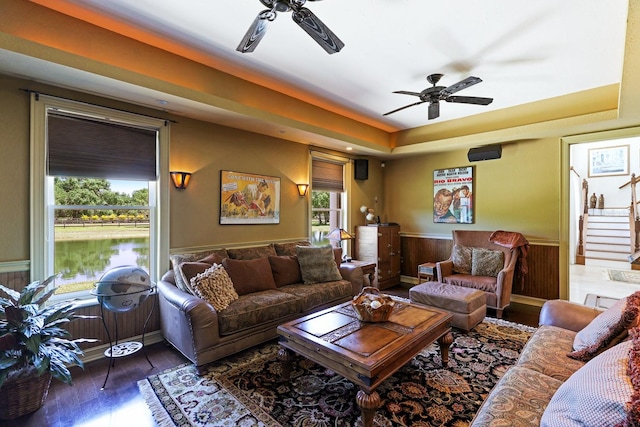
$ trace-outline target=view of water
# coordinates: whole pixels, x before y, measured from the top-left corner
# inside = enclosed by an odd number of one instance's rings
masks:
[[[94,240],[60,241],[55,243],[55,273],[61,274],[55,282],[59,285],[91,281],[96,281],[107,271],[115,267],[126,265],[137,265],[149,272],[149,237],[137,237],[135,238],[114,238]]]

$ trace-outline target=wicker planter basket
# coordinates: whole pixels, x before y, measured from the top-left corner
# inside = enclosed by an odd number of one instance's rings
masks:
[[[50,373],[46,372],[40,376],[20,376],[13,379],[7,379],[0,389],[0,418],[5,420],[12,419],[31,413],[39,409],[43,404],[46,399],[50,385],[52,377]]]
[[[394,307],[394,302],[392,298],[387,295],[381,294],[378,288],[372,287],[364,287],[360,293],[352,301],[352,305],[359,320],[367,322],[385,322],[389,319]]]

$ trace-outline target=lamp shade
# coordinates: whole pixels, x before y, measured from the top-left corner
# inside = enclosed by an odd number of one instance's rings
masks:
[[[354,238],[355,237],[343,229],[341,228],[337,228],[333,230],[326,236],[327,239],[336,241],[349,240]]]
[[[170,174],[175,188],[180,189],[186,189],[190,180],[192,174],[188,172],[178,171],[171,171]]]
[[[299,196],[305,196],[307,193],[309,185],[307,184],[296,184],[297,186]]]

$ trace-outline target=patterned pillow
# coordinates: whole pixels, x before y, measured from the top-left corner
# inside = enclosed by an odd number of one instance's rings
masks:
[[[301,274],[304,284],[310,284],[342,280],[342,278],[335,260],[333,248],[329,245],[320,247],[310,247],[298,246],[296,250],[299,264],[300,264]]]
[[[239,260],[251,260],[259,258],[266,258],[271,255],[272,256],[277,255],[273,244],[269,244],[271,245],[242,248],[232,249],[227,249],[228,257]]]
[[[475,276],[488,276],[497,277],[499,273],[504,267],[504,253],[501,251],[495,251],[482,248],[472,248],[472,261],[471,274]]]
[[[453,271],[460,274],[471,274],[472,256],[472,252],[471,248],[459,245],[454,245],[452,255]]]
[[[268,257],[276,286],[279,287],[291,284],[303,282],[297,256],[293,256],[270,256]]]
[[[223,266],[218,264],[214,264],[205,271],[197,275],[191,279],[190,283],[196,295],[210,303],[217,311],[221,311],[227,308],[231,303],[239,298],[237,293],[229,276]]]
[[[573,347],[574,351],[567,354],[570,357],[577,360],[588,361],[599,353],[615,344],[627,335],[627,330],[637,326],[640,319],[639,313],[640,309],[640,290],[633,294],[617,301],[608,309],[593,319],[587,326],[577,333],[574,339]]]
[[[311,246],[311,242],[307,241],[298,241],[300,242],[284,243],[274,243],[274,248],[278,256],[296,256],[296,246]]]
[[[228,258],[224,259],[222,264],[229,275],[238,294],[243,295],[264,290],[275,289],[276,287],[268,258],[264,257],[251,260],[237,260]]]
[[[216,254],[223,258],[228,257],[226,249],[217,249],[213,250],[208,250],[191,253],[177,254],[171,255],[170,258],[171,265],[174,270],[183,262],[194,262],[202,259],[212,254]]]
[[[630,400],[627,404],[628,409],[626,423],[622,427],[640,426],[640,328],[635,328],[629,331],[629,335],[632,337],[633,346],[629,354],[629,360],[628,371],[634,390]]]
[[[633,343],[629,339],[605,351],[590,361],[576,372],[565,382],[556,391],[543,414],[540,425],[544,427],[558,426],[567,427],[587,426],[592,427],[609,427],[623,424],[626,418],[626,405],[633,393],[633,388],[628,372],[629,356]]]

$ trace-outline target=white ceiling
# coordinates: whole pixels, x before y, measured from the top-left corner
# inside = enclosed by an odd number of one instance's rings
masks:
[[[279,13],[254,53],[241,54],[235,49],[258,13],[266,8],[257,0],[108,0],[63,0],[134,26],[160,37],[202,52],[216,61],[222,60],[221,70],[234,74],[240,71],[251,80],[253,75],[264,82],[264,76],[287,93],[305,92],[305,100],[316,99],[318,103],[335,105],[368,119],[387,131],[406,129],[536,101],[621,82],[628,0],[453,0],[437,2],[422,0],[340,0],[308,1],[305,6],[314,12],[346,45],[341,52],[329,55],[292,21],[290,13]],[[427,103],[383,117],[383,113],[417,101],[416,97],[391,93],[397,89],[418,92],[430,86],[425,77],[433,73],[445,74],[439,85],[448,86],[471,75],[482,78],[483,82],[457,93],[466,96],[494,97],[494,102],[488,106],[442,103],[440,119],[427,121]],[[12,74],[34,75],[43,68],[24,66],[14,58],[7,64],[0,51],[0,70],[13,67]],[[61,84],[71,71],[61,67],[58,73],[44,73],[40,80]],[[118,82],[102,81],[91,90],[109,96]],[[119,87],[123,97],[136,98],[136,87]],[[87,86],[91,86],[91,76],[85,76]],[[83,83],[75,77],[76,88]],[[180,103],[179,99],[169,99],[170,103]]]

